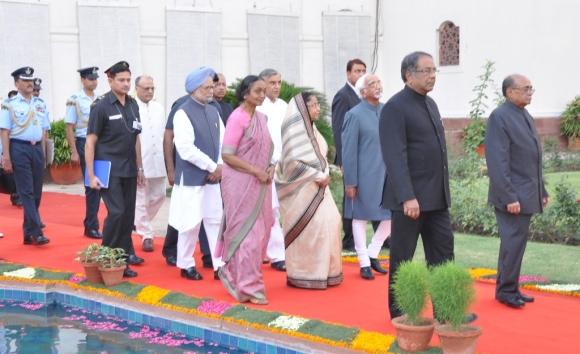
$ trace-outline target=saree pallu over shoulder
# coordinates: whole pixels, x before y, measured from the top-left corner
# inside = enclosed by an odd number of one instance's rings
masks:
[[[221,253],[224,264],[219,273],[220,278],[224,286],[231,295],[240,302],[251,300],[265,300],[265,289],[261,269],[262,260],[265,252],[269,237],[269,232],[274,222],[271,205],[272,191],[270,184],[262,184],[255,176],[238,171],[225,164],[222,173],[221,189],[224,206],[224,217],[220,234],[220,243],[224,246],[216,253]],[[266,117],[257,111],[242,135],[237,147],[226,146],[222,151],[235,154],[239,158],[256,167],[266,170],[270,162],[273,151],[273,144],[268,131]],[[240,118],[233,115],[241,113],[239,108],[229,117]]]
[[[282,124],[282,141],[283,145],[282,156],[279,164],[275,181],[280,202],[294,198],[299,191],[306,185],[311,184],[309,193],[301,193],[302,205],[302,213],[293,216],[287,215],[284,221],[285,247],[287,247],[297,238],[312,219],[324,197],[325,188],[318,186],[314,181],[325,174],[328,165],[317,138],[317,130],[310,120],[306,104],[299,93],[290,101],[287,114]]]

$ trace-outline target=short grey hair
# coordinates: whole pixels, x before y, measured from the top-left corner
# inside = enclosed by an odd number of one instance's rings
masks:
[[[503,96],[507,98],[507,90],[510,88],[515,86],[515,78],[520,75],[516,74],[511,74],[504,79],[502,83],[502,92]]]
[[[416,71],[418,64],[418,60],[422,57],[426,56],[432,58],[431,54],[421,51],[415,51],[405,56],[402,61],[401,66],[401,77],[403,82],[407,83],[406,77],[406,73]]]
[[[148,75],[139,75],[135,80],[135,86],[138,86],[141,80],[144,79],[151,79],[153,82],[153,77],[152,77]]]
[[[276,70],[271,68],[267,68],[267,69],[262,70],[259,75],[259,78],[263,80],[265,80],[275,75],[280,75],[280,73]]]
[[[355,87],[358,92],[362,94],[362,90],[366,88],[366,80],[370,74],[371,73],[366,73],[360,77],[355,84]]]

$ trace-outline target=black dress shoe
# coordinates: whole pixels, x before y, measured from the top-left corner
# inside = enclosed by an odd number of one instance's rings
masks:
[[[142,250],[145,252],[153,252],[154,250],[154,248],[153,239],[152,239],[146,238],[148,239],[144,239],[142,243]]]
[[[519,309],[524,307],[525,306],[525,302],[518,297],[512,297],[510,298],[496,298],[499,302],[509,307]]]
[[[372,274],[371,267],[361,267],[360,270],[360,276],[364,279],[368,280],[372,280],[374,279],[374,275]]]
[[[203,279],[200,273],[198,273],[195,267],[191,267],[187,269],[181,269],[180,273],[182,277],[185,277],[186,279],[193,280],[201,280]]]
[[[534,297],[526,295],[525,294],[519,293],[518,296],[523,302],[527,303],[531,303],[535,301]]]
[[[138,274],[138,273],[127,267],[123,272],[123,277],[128,278],[132,278],[137,276]]]
[[[95,239],[102,239],[102,234],[96,229],[85,229],[84,234],[87,237]]]
[[[129,255],[127,259],[127,263],[131,265],[138,265],[143,263],[144,261],[144,259],[135,255]]]
[[[370,258],[371,268],[377,272],[384,275],[389,273],[388,272],[388,271],[382,267],[378,259],[374,258]]]
[[[23,243],[26,245],[43,245],[49,243],[50,241],[48,238],[43,235],[38,235],[40,236],[35,236],[25,237]]]
[[[19,207],[22,207],[22,203],[18,194],[16,193],[12,193],[10,197],[11,203],[13,206]]]
[[[167,256],[169,257],[165,257],[165,258],[167,265],[172,266],[176,266],[176,257],[174,256]]]
[[[285,261],[279,261],[275,262],[272,262],[270,266],[274,269],[278,271],[282,271],[282,272],[286,271],[286,268]]]

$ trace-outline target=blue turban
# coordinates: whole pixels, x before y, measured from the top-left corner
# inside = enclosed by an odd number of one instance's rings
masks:
[[[188,74],[185,81],[185,90],[190,94],[202,85],[208,78],[214,78],[215,72],[212,68],[208,67],[201,67]]]

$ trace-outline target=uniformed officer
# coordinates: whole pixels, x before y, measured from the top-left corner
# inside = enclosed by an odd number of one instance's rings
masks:
[[[23,67],[15,70],[12,74],[18,94],[2,103],[0,111],[0,132],[4,149],[3,156],[4,169],[8,172],[13,171],[18,192],[23,205],[24,217],[23,228],[24,244],[42,245],[48,243],[49,239],[43,235],[39,210],[42,192],[44,160],[44,147],[46,140],[46,133],[49,128],[48,113],[44,101],[32,95],[33,87],[33,77],[34,69],[30,67]]]
[[[85,147],[90,108],[96,97],[94,92],[98,83],[98,67],[88,67],[77,70],[80,73],[82,88],[78,93],[71,96],[66,103],[66,112],[65,117],[67,138],[71,152],[71,161],[75,163],[80,163],[81,169],[84,177],[86,172],[85,153]],[[100,202],[100,194],[98,190],[87,187],[85,187],[85,200],[86,210],[84,222],[84,235],[90,238],[101,239],[102,235],[99,231],[99,225],[98,214]]]
[[[39,97],[41,89],[42,89],[41,85],[42,83],[42,79],[40,78],[34,78],[33,81],[33,90],[32,95],[35,97]]]
[[[135,213],[136,191],[137,183],[143,183],[144,179],[141,157],[139,136],[141,129],[138,103],[128,94],[131,84],[131,74],[128,62],[122,61],[115,64],[105,71],[111,90],[96,100],[91,107],[85,149],[85,156],[90,183],[90,187],[101,190],[101,196],[108,210],[108,214],[104,222],[102,245],[115,248],[123,248],[128,255],[128,265],[141,264],[143,259],[135,255],[133,244],[131,237]],[[105,160],[111,162],[111,168],[108,188],[101,189],[102,183],[95,175],[94,166],[94,160]],[[124,277],[134,277],[138,274],[127,266],[124,272]]]

